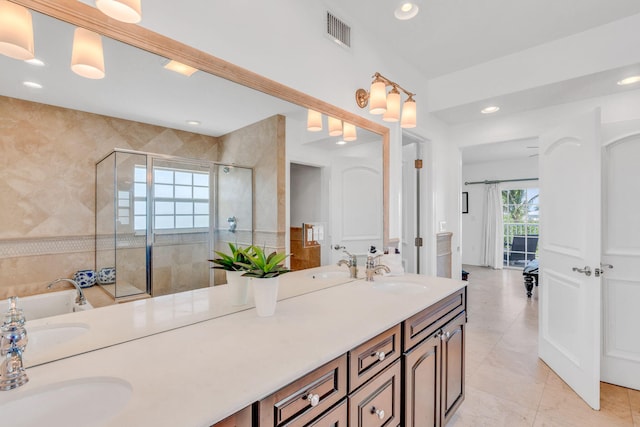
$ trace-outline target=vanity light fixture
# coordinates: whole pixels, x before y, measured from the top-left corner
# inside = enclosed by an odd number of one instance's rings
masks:
[[[137,23],[141,21],[141,0],[96,0],[96,7],[106,15],[116,20],[127,23]]]
[[[328,119],[329,136],[338,136],[342,135],[343,130],[342,127],[342,121],[333,117],[329,116]]]
[[[411,128],[416,127],[416,103],[414,99],[415,94],[406,90],[396,83],[376,72],[373,77],[373,80],[369,92],[362,88],[357,90],[355,94],[357,104],[361,109],[370,104],[370,113],[375,114],[384,114],[383,120],[391,122],[400,120],[402,128]],[[402,107],[402,116],[400,119],[400,108],[401,96],[400,91],[404,92],[407,98]],[[391,91],[387,95],[386,88],[390,86],[392,87]]]
[[[198,69],[174,60],[169,60],[164,66],[165,69],[176,72],[185,76],[189,77],[199,70]]]
[[[357,138],[357,133],[356,126],[350,123],[344,122],[343,125],[343,137],[344,141],[348,142],[355,141]]]
[[[24,7],[5,0],[0,0],[0,53],[15,59],[26,60],[34,58],[34,43],[32,19],[30,11]]]
[[[319,112],[308,108],[307,121],[307,130],[313,132],[321,131],[323,126],[322,123],[322,114]]]
[[[102,40],[99,34],[83,28],[79,27],[75,31],[74,36],[71,65],[71,69],[77,74],[83,77],[91,79],[100,79],[104,78],[105,74],[104,58],[103,53]]]
[[[640,75],[634,75],[636,76],[631,76],[618,81],[617,84],[618,85],[622,86],[629,85],[640,82]]]
[[[418,4],[414,1],[406,0],[401,0],[394,11],[394,15],[397,19],[402,20],[408,20],[414,18],[418,14],[419,10]]]
[[[29,88],[36,89],[41,89],[43,86],[40,84],[35,82],[29,81],[25,81],[24,80],[23,85]]]
[[[481,111],[482,114],[491,114],[496,112],[500,110],[500,107],[496,106],[488,106],[484,108]]]

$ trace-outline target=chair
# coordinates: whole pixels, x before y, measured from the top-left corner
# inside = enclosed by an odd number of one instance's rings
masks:
[[[535,253],[537,249],[538,241],[538,235],[530,235],[528,236],[513,236],[512,242],[505,252],[504,257],[505,264],[507,261],[507,256],[509,261],[509,265],[526,264],[527,261],[531,261],[535,259]]]

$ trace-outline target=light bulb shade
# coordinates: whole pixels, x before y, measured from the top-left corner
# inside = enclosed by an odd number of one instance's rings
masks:
[[[72,53],[71,68],[75,73],[83,77],[94,79],[100,79],[105,76],[105,72],[102,42],[101,36],[94,32],[81,28],[77,28],[74,34],[73,49]]]
[[[389,122],[396,122],[400,120],[400,112],[401,96],[399,92],[394,88],[387,96],[387,109],[383,116],[383,120]]]
[[[316,132],[322,130],[322,115],[321,113],[311,109],[308,109],[307,126],[308,131]]]
[[[137,23],[141,21],[141,0],[96,0],[96,7],[106,15],[121,22],[130,23]]]
[[[5,0],[0,0],[0,53],[15,59],[22,60],[34,59],[34,43],[32,19],[30,11],[24,7]]]
[[[329,136],[338,136],[342,135],[342,121],[333,117],[329,116],[328,119]]]
[[[370,112],[372,114],[383,114],[386,110],[387,106],[386,95],[386,87],[385,82],[377,78],[372,84],[370,90],[369,98]]]
[[[357,133],[356,126],[350,123],[344,122],[343,125],[343,140],[346,141],[355,141],[357,138]]]
[[[416,127],[416,103],[411,96],[405,102],[403,106],[402,112],[401,127],[404,128],[412,128]]]

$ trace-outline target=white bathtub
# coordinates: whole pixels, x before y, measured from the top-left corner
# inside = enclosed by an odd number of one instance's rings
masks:
[[[17,307],[23,309],[26,321],[52,316],[86,310],[93,308],[89,302],[81,306],[76,304],[77,290],[73,289],[68,290],[52,292],[25,297],[19,297]],[[0,316],[8,311],[9,307],[9,300],[0,300]]]

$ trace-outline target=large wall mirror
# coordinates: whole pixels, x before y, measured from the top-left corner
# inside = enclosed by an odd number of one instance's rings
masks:
[[[46,65],[39,66],[0,56],[0,122],[2,129],[0,197],[4,208],[0,214],[0,297],[43,293],[47,283],[58,277],[69,277],[79,269],[109,267],[96,264],[96,164],[118,149],[138,155],[158,155],[160,167],[168,170],[166,158],[204,160],[214,165],[212,182],[232,182],[233,176],[250,177],[253,208],[238,205],[238,199],[247,199],[246,184],[236,188],[226,183],[218,196],[213,242],[208,248],[208,257],[187,258],[184,246],[187,237],[170,233],[158,233],[160,242],[178,241],[183,245],[178,253],[166,252],[164,265],[154,275],[165,282],[154,285],[163,292],[144,289],[153,296],[172,293],[223,282],[224,278],[211,271],[207,258],[230,242],[265,246],[268,250],[290,251],[298,269],[335,263],[342,255],[342,247],[362,255],[370,245],[388,244],[388,129],[380,125],[144,29],[107,19],[92,7],[74,0],[49,1],[15,0],[32,10],[37,57]],[[104,34],[103,43],[106,77],[98,81],[80,77],[70,70],[71,49],[76,25]],[[327,118],[331,116],[357,126],[357,140],[345,143],[342,137],[328,135]],[[307,131],[307,111],[310,107],[323,113],[324,129],[320,132]],[[189,77],[162,68],[170,58],[199,69]],[[174,275],[182,286],[166,290],[167,277]],[[212,311],[216,317],[238,309],[232,308]],[[133,187],[136,169],[132,165],[129,182]],[[130,160],[112,158],[114,167]],[[40,84],[41,88],[25,86],[24,81]],[[115,205],[119,193],[114,187]]]

